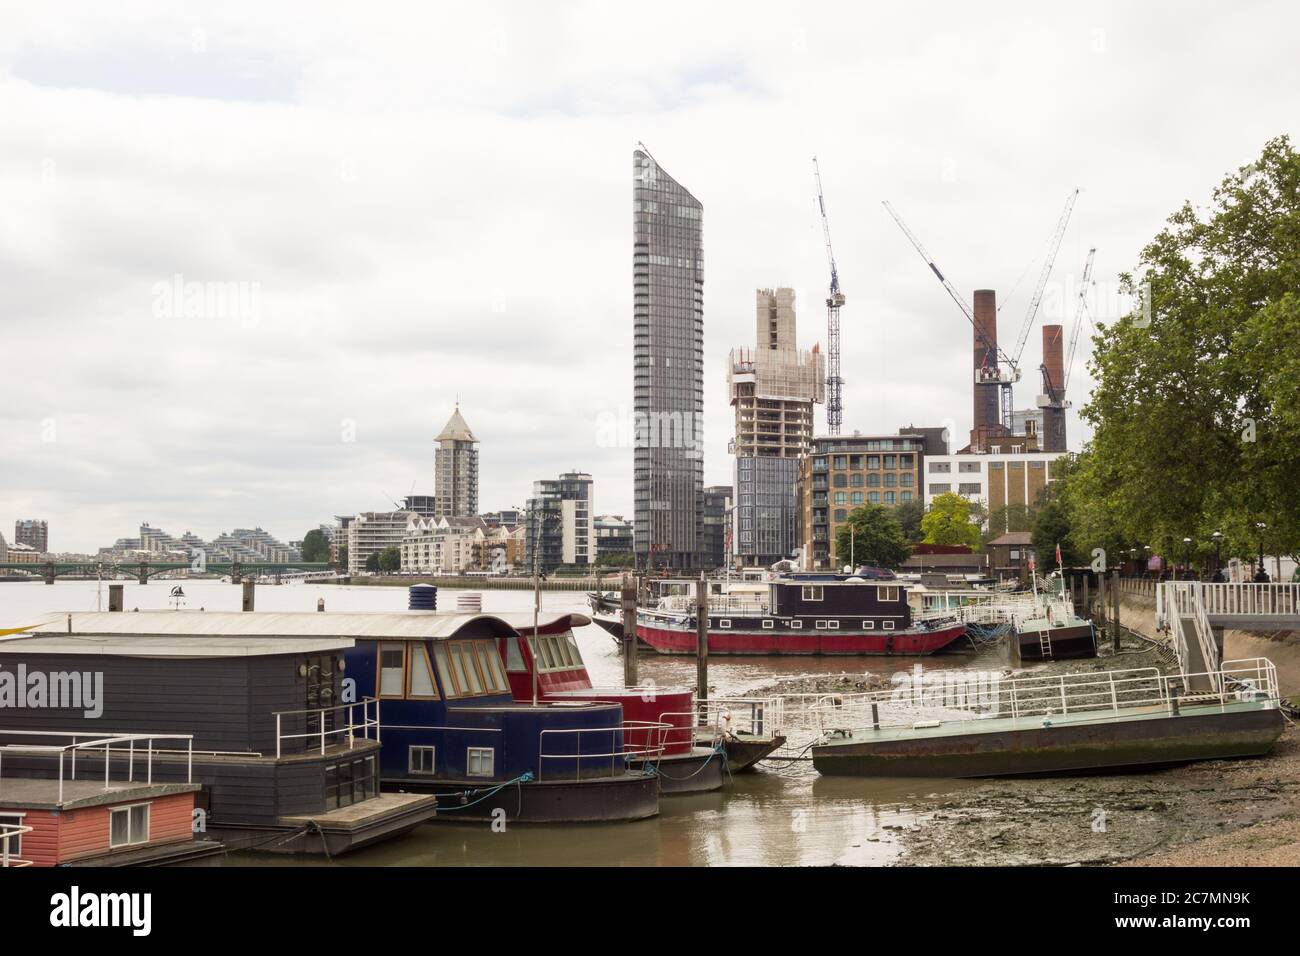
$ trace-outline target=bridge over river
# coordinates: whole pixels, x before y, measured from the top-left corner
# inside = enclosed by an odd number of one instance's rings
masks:
[[[328,563],[306,562],[283,563],[269,562],[209,561],[199,562],[78,562],[0,563],[0,572],[18,572],[41,578],[50,585],[59,577],[96,579],[135,578],[139,584],[146,584],[150,577],[181,572],[189,578],[204,575],[227,577],[236,585],[246,578],[272,577],[278,580],[333,578],[338,570]]]

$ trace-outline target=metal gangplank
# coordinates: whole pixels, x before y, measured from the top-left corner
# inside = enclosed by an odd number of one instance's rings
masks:
[[[1300,629],[1300,583],[1219,583],[1192,581],[1161,582],[1156,591],[1156,628],[1171,631],[1183,674],[1205,674],[1211,682],[1222,655],[1221,639],[1215,632],[1227,628],[1264,632]],[[1212,683],[1206,690],[1218,690]]]

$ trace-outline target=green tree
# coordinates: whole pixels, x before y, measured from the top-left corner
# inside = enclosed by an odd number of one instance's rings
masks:
[[[971,500],[952,492],[946,492],[935,497],[921,522],[925,543],[941,545],[967,545],[973,550],[980,548],[981,532],[979,525],[972,521],[973,506]]]
[[[1077,562],[1070,543],[1070,527],[1066,510],[1058,501],[1050,500],[1038,512],[1034,520],[1031,538],[1036,560],[1036,567],[1039,573],[1045,573],[1058,567],[1056,560],[1056,547],[1060,546],[1063,565],[1074,566]]]
[[[925,511],[923,502],[915,499],[898,504],[893,510],[893,514],[899,525],[906,540],[911,544],[919,543],[924,537],[921,524]]]
[[[378,558],[379,570],[385,573],[392,573],[400,570],[401,564],[401,557],[400,550],[396,547],[387,547],[380,552]]]
[[[1034,508],[1020,503],[1012,503],[994,510],[988,516],[988,526],[983,535],[984,545],[1007,532],[1024,532],[1032,529],[1036,512]]]
[[[1225,556],[1250,554],[1256,544],[1258,522],[1266,523],[1266,549],[1283,553],[1300,552],[1300,496],[1293,490],[1300,463],[1300,277],[1300,157],[1285,136],[1268,142],[1257,160],[1224,178],[1206,204],[1185,203],[1142,251],[1137,268],[1120,279],[1141,303],[1115,322],[1099,324],[1090,365],[1097,386],[1081,414],[1094,430],[1083,467],[1061,500],[1069,510],[1075,543],[1104,548],[1104,539],[1131,548],[1149,544],[1153,552],[1181,561],[1186,537],[1191,538],[1194,561],[1213,556],[1212,532],[1222,530]]]
[[[896,568],[910,555],[910,549],[898,521],[888,508],[878,505],[864,505],[853,510],[837,532],[835,540],[835,550],[838,565],[867,564],[885,568]]]
[[[364,567],[367,572],[376,573],[380,572],[380,556],[379,552],[374,552],[367,556]]]
[[[348,568],[348,549],[347,545],[341,545],[338,549],[338,566],[344,569]]]
[[[318,527],[307,532],[304,536],[301,549],[302,558],[304,562],[314,563],[325,562],[329,560],[329,544],[324,534]]]

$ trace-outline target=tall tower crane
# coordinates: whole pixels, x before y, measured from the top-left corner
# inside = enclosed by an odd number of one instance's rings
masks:
[[[826,390],[828,432],[832,436],[840,434],[843,410],[842,403],[841,350],[840,343],[840,310],[846,299],[840,289],[836,264],[832,247],[828,216],[826,211],[818,162],[814,155],[813,159],[818,201],[830,271],[830,281],[829,294],[826,302],[828,310],[828,349]]]
[[[1086,297],[1090,286],[1096,249],[1095,247],[1089,250],[1082,276],[1079,295],[1077,302],[1074,323],[1071,333],[1069,347],[1060,382],[1053,382],[1045,364],[1041,367],[1043,392],[1049,407],[1060,408],[1068,408],[1071,404],[1064,398],[1072,370],[1083,319],[1087,311]]]
[[[1018,338],[1013,360],[1018,364],[1037,313],[1074,205],[1080,191],[1077,186],[1068,197],[1055,231],[1050,241],[1047,255]]]

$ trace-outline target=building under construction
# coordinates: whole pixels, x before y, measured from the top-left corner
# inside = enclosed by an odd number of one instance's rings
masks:
[[[735,457],[732,549],[744,565],[768,565],[789,556],[798,543],[798,523],[795,487],[799,472],[799,459],[810,449],[814,430],[814,404],[825,401],[826,362],[818,349],[799,350],[796,343],[795,293],[789,288],[756,290],[756,348],[733,349],[728,358],[728,381],[730,400],[735,410],[735,434],[728,448]]]

